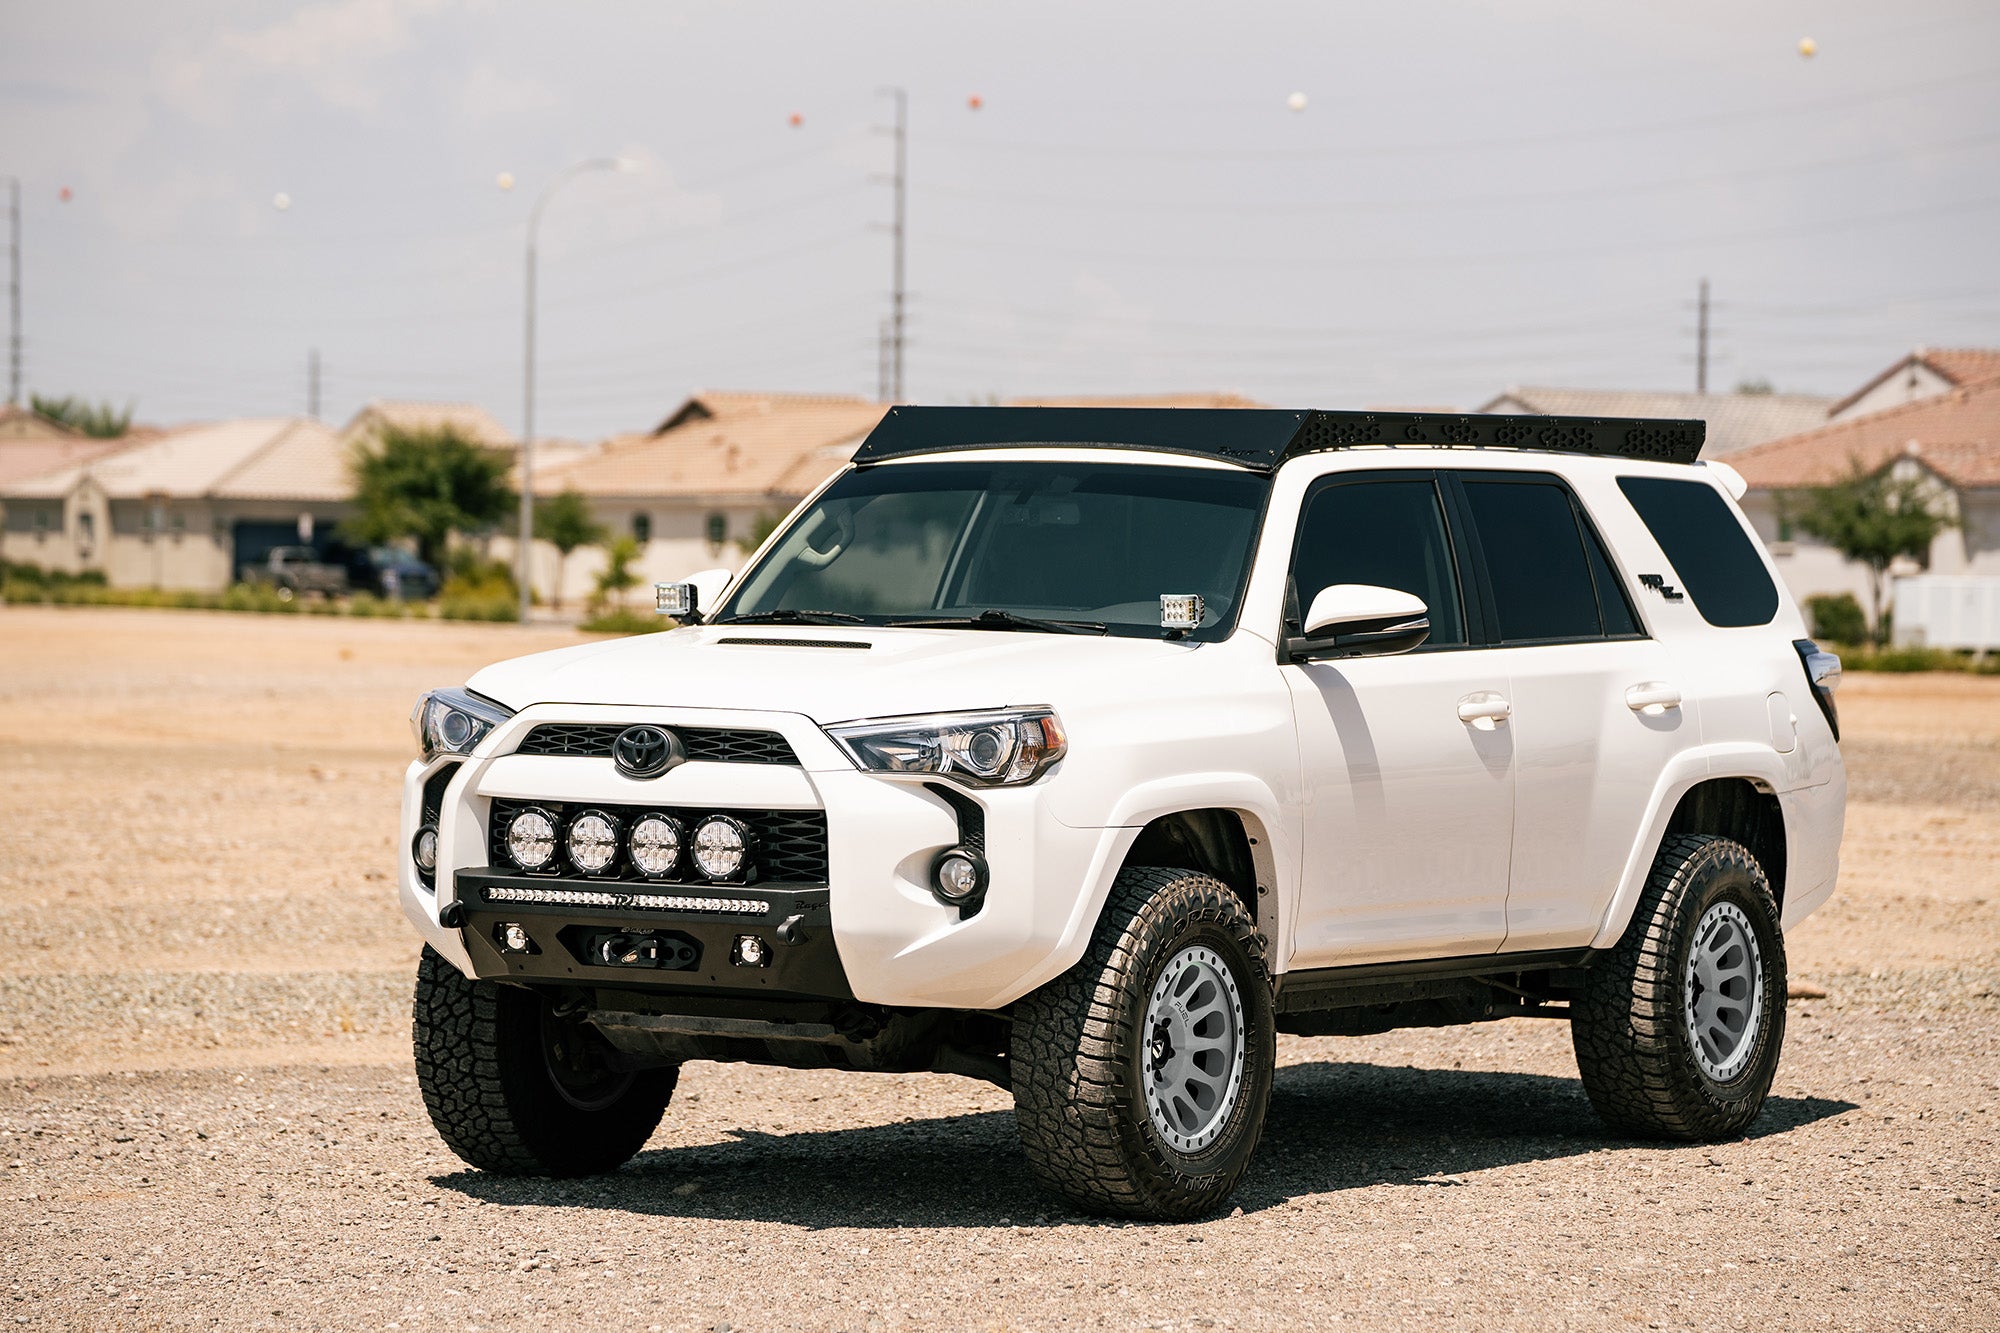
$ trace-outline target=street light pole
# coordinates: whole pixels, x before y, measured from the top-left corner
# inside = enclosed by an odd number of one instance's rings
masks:
[[[536,353],[537,267],[537,235],[543,212],[560,187],[580,174],[602,170],[630,173],[639,169],[633,160],[621,157],[592,159],[575,164],[557,175],[543,190],[532,208],[527,229],[525,286],[524,375],[520,481],[519,528],[517,540],[517,575],[520,623],[529,623],[532,595],[530,579],[533,523],[533,459]],[[502,185],[511,184],[510,177]]]
[[[9,303],[10,319],[9,362],[10,370],[8,404],[17,405],[20,400],[22,369],[21,312],[21,261],[20,182],[18,177],[9,177]]]

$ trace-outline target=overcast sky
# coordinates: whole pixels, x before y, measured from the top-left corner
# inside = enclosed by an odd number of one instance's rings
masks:
[[[542,224],[541,434],[586,438],[648,426],[699,387],[874,393],[890,284],[888,84],[910,94],[907,398],[1220,389],[1294,406],[1477,405],[1512,383],[1691,389],[1697,281],[1715,288],[1713,385],[1766,377],[1782,390],[1843,392],[1914,345],[2000,345],[2000,14],[1992,0],[1408,3],[707,3],[467,0],[0,0],[0,173],[22,180],[26,387],[131,402],[151,422],[303,411],[309,348],[324,360],[323,416],[340,421],[370,397],[470,398],[519,427],[525,221],[537,191],[573,161],[629,153],[641,172],[584,176],[561,189]]]

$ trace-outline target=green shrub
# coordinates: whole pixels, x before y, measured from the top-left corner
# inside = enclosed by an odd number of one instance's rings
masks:
[[[1849,592],[1835,595],[1815,595],[1807,599],[1808,619],[1814,639],[1841,644],[1858,644],[1866,642],[1868,637],[1866,616],[1856,597]]]
[[[603,611],[581,622],[578,628],[587,633],[629,635],[662,631],[676,627],[676,621],[652,612],[642,612],[619,608]]]
[[[483,591],[463,591],[441,595],[438,605],[438,614],[442,619],[470,621],[509,622],[519,620],[518,600],[510,588],[502,589],[489,588]]]
[[[356,593],[348,603],[347,611],[350,615],[363,618],[403,618],[413,614],[409,604],[399,600],[381,598],[369,593]]]
[[[242,612],[271,613],[295,613],[300,609],[297,599],[288,600],[281,598],[274,589],[263,585],[239,583],[230,587],[220,598],[218,609]]]

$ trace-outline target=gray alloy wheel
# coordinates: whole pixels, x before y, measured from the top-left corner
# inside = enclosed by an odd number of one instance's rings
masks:
[[[1761,952],[1747,916],[1736,904],[1725,901],[1712,904],[1697,924],[1684,976],[1684,1014],[1697,1063],[1715,1083],[1728,1083],[1740,1073],[1752,1053],[1762,1006],[1763,972]]]
[[[1232,971],[1212,948],[1191,945],[1168,961],[1150,996],[1143,1028],[1142,1080],[1152,1123],[1164,1139],[1183,1153],[1199,1152],[1219,1137],[1240,1092],[1245,1062],[1243,1001]]]

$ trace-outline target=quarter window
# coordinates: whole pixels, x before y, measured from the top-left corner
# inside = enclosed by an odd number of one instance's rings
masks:
[[[1604,634],[1590,562],[1569,494],[1561,486],[1548,483],[1466,478],[1464,488],[1498,622],[1498,637],[1504,642],[1594,639]]]
[[[1309,498],[1302,513],[1293,566],[1296,613],[1303,615],[1321,589],[1338,584],[1374,585],[1409,592],[1421,598],[1428,608],[1431,631],[1425,647],[1459,646],[1467,643],[1461,598],[1437,488],[1428,478],[1390,481],[1342,482],[1328,485]]]
[[[1780,605],[1777,589],[1748,534],[1720,492],[1706,482],[1655,477],[1620,477],[1618,484],[1664,552],[1688,597],[1708,623],[1721,628],[1768,624]]]

